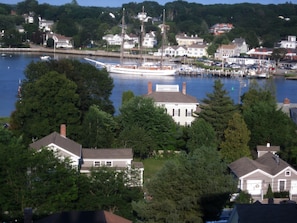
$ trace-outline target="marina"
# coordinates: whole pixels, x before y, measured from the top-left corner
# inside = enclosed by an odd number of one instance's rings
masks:
[[[152,77],[148,76],[142,76],[136,77],[132,75],[110,74],[114,82],[114,88],[110,98],[113,102],[117,115],[121,106],[122,94],[126,91],[131,91],[138,96],[143,95],[147,93],[147,85],[150,80],[154,86],[157,84],[177,84],[181,87],[183,82],[187,82],[187,94],[194,96],[200,102],[205,98],[207,93],[212,93],[214,81],[218,78],[220,78],[226,90],[235,103],[239,103],[240,96],[247,91],[252,80],[243,76],[237,75],[227,75],[220,73],[214,73],[200,70],[195,73],[185,75],[165,76],[160,77],[156,76]],[[0,117],[8,117],[15,109],[14,105],[17,99],[17,93],[19,82],[25,78],[24,71],[27,65],[32,61],[41,61],[40,56],[43,55],[50,55],[53,59],[53,55],[49,53],[19,53],[6,52],[6,56],[0,57],[0,65],[1,69],[0,74]],[[289,98],[292,104],[297,102],[297,93],[296,80],[287,80],[281,77],[272,78],[276,88],[276,97],[278,102],[282,102],[285,98]],[[58,59],[62,58],[77,59],[85,63],[84,55],[62,54],[56,54],[54,58]],[[105,63],[118,63],[119,58],[93,56],[97,59]],[[265,83],[266,79],[262,78],[256,80],[260,85]]]

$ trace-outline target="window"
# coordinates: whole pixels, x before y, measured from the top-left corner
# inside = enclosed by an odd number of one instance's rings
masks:
[[[172,112],[172,116],[176,115],[175,114],[175,110],[173,108]]]
[[[285,186],[286,181],[284,180],[279,180],[278,184],[279,183],[278,187],[279,185],[279,191],[285,191],[285,188],[286,184]]]
[[[112,166],[112,162],[110,161],[106,161],[105,165],[108,167],[111,167]]]
[[[178,109],[178,116],[180,116],[180,109]]]
[[[291,176],[291,171],[287,170],[285,173],[285,176]]]
[[[95,167],[100,167],[100,161],[95,161],[94,164]]]

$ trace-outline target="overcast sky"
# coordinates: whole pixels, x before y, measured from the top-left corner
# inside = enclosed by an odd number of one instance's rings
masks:
[[[283,4],[287,2],[291,2],[295,4],[297,0],[243,0],[188,0],[187,2],[191,3],[193,2],[205,5],[214,4],[233,4],[247,2],[251,3],[270,4]],[[89,6],[110,7],[121,7],[122,5],[123,4],[131,2],[133,2],[140,3],[144,1],[138,0],[77,0],[78,4],[82,6]],[[47,3],[51,5],[62,5],[68,3],[69,3],[73,0],[38,0],[39,4],[46,3]],[[8,4],[15,4],[19,2],[23,2],[24,1],[16,0],[0,0],[1,3]],[[165,5],[165,3],[169,2],[173,2],[174,0],[169,1],[167,0],[159,0],[155,2],[157,2],[161,5]]]

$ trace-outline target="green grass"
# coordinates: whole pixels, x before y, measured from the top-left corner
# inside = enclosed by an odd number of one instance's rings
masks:
[[[0,123],[9,123],[10,118],[8,117],[0,117]]]
[[[148,181],[150,179],[162,168],[164,164],[168,159],[166,158],[160,158],[158,159],[154,158],[151,158],[143,160],[144,170],[144,182]]]

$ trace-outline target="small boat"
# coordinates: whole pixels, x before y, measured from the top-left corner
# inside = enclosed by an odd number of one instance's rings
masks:
[[[52,58],[50,56],[46,55],[42,56],[40,56],[40,59],[43,61],[48,61]]]

